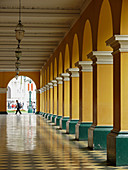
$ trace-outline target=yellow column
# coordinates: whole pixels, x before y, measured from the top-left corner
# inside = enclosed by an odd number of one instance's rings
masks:
[[[58,103],[57,107],[58,105],[57,113],[57,117],[55,118],[55,122],[58,127],[60,124],[60,119],[62,118],[63,112],[63,84],[62,77],[58,77],[56,78],[57,82],[57,99]]]
[[[68,69],[67,70],[67,71],[70,75],[71,76],[70,79],[70,105],[71,106],[70,109],[70,119],[71,120],[67,121],[66,126],[66,132],[70,134],[75,134],[75,125],[78,123],[79,119],[79,69],[77,68],[70,68]]]
[[[113,119],[113,57],[111,53],[111,51],[94,51],[89,54],[88,53],[88,58],[92,59],[93,63],[93,125],[89,128],[88,135],[88,144],[90,148],[97,149],[106,149],[107,143],[106,144],[107,135],[111,130],[112,129]]]
[[[92,71],[92,61],[80,61],[75,64],[79,69],[79,86],[80,84],[79,93],[80,97],[79,104],[79,121],[76,126],[75,135],[76,133],[76,139],[79,140],[88,140],[88,130],[91,125],[92,125],[93,119],[93,98],[92,91],[93,93]]]
[[[70,74],[68,73],[62,73],[61,75],[63,78],[63,89],[64,93],[63,106],[63,116],[60,121],[60,128],[62,129],[66,129],[66,123],[69,119],[70,115]]]
[[[107,158],[109,162],[118,166],[128,165],[128,35],[114,35],[112,38],[107,41],[107,45],[110,45],[113,49],[113,73],[113,80],[114,85],[113,92],[114,90],[113,103],[114,110],[113,117],[113,130],[109,134],[107,137]]]
[[[57,116],[57,81],[55,80],[50,81],[53,83],[53,115],[51,116],[51,120],[54,124],[55,121],[55,117]]]
[[[46,87],[44,85],[44,113],[46,113]]]
[[[52,114],[53,114],[53,83],[48,83],[49,87],[49,94],[50,92],[49,97],[50,100],[49,105],[50,103],[49,109],[49,113]]]
[[[36,90],[36,113],[39,113],[40,111],[40,91],[38,90]]]
[[[49,85],[45,85],[46,89],[46,113],[49,114]]]
[[[7,109],[6,102],[7,92],[7,88],[0,88],[0,114],[7,114]]]
[[[42,111],[44,114],[44,88],[42,86],[41,90],[42,96]]]

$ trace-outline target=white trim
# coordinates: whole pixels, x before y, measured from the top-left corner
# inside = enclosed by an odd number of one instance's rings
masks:
[[[48,82],[49,88],[53,88],[53,83],[50,82],[49,84]]]
[[[40,89],[37,89],[35,90],[38,95],[40,93]]]
[[[63,81],[70,81],[70,74],[68,73],[62,73],[61,76],[63,77]]]
[[[0,94],[8,93],[7,92],[7,88],[0,88]]]
[[[113,64],[113,60],[112,51],[93,51],[87,55],[89,59],[90,58],[94,63],[99,64]]]
[[[55,80],[50,81],[53,83],[53,86],[57,86],[57,81]]]
[[[70,68],[66,70],[71,76],[72,77],[79,77],[79,68]]]
[[[77,61],[79,62],[75,63],[75,67],[76,66],[81,70],[79,71],[86,72],[92,72],[93,70],[92,65],[92,61]]]
[[[45,84],[46,90],[49,90],[49,85],[47,84],[46,86]]]
[[[114,35],[114,36],[107,40],[106,43],[107,46],[111,46],[113,48],[114,52],[128,52],[128,35]]]
[[[63,81],[62,77],[56,77],[57,83],[58,84],[63,84]]]

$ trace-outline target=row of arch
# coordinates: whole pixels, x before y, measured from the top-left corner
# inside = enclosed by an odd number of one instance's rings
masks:
[[[64,46],[63,44],[63,40],[60,46],[57,50],[57,56],[55,51],[53,55],[42,71],[42,75],[44,73],[42,81],[42,85],[45,84],[59,76],[61,73],[66,72],[67,69],[72,67],[73,68],[75,67],[75,63],[78,61],[88,61],[87,54],[93,50],[102,51],[112,51],[111,47],[106,46],[105,40],[106,41],[107,40],[115,34],[114,27],[116,27],[118,22],[118,21],[114,22],[114,17],[113,12],[114,8],[112,8],[112,0],[103,0],[99,1],[96,2],[99,6],[99,15],[97,14],[97,15],[98,17],[91,19],[88,17],[84,23],[84,24],[83,28],[79,29],[75,32],[71,30],[73,33],[73,39],[68,44],[65,40],[67,38],[66,36],[64,41],[65,41]],[[123,1],[118,0],[117,7],[118,5],[117,11],[120,6],[120,12],[121,10],[120,17],[120,28],[117,33],[124,34],[128,34],[127,28],[128,24],[127,16],[128,12],[127,7],[128,9],[128,1],[126,0],[121,0]],[[97,24],[98,30],[96,34],[96,27],[92,27],[92,22],[94,23],[96,19],[98,19]],[[80,22],[78,22],[76,26],[81,27]],[[119,1],[123,3],[122,4],[120,3],[119,5]],[[97,12],[98,14],[98,9],[97,7]]]

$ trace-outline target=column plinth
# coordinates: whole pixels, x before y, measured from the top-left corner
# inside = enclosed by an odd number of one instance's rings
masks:
[[[69,119],[66,123],[66,133],[73,134],[75,134],[75,125],[78,123],[79,119],[79,68],[70,68],[66,70],[70,75],[70,98],[71,96],[70,101],[70,121]]]
[[[113,123],[113,57],[111,53],[113,52],[109,51],[94,51],[89,54],[88,53],[88,58],[90,58],[93,62],[93,109],[93,123],[91,127],[89,128],[88,133],[88,146],[92,149],[106,149],[107,145],[107,134],[111,131]]]
[[[61,129],[65,129],[66,131],[66,123],[69,119],[70,115],[70,74],[68,73],[62,73],[61,76],[63,79],[63,84],[64,98],[64,102],[63,100],[64,104],[63,111],[63,115],[61,119],[60,120],[60,127]]]
[[[92,76],[92,61],[79,61],[74,65],[77,66],[79,69],[79,87],[80,85],[79,91],[80,99],[82,100],[79,100],[79,121],[76,126],[75,133],[75,138],[78,140],[88,140],[88,130],[92,124],[93,120],[92,118],[93,116],[92,106],[93,108],[92,102],[93,104],[92,95]]]
[[[128,82],[128,75],[127,77],[128,69],[128,35],[115,35],[106,42],[108,46],[109,44],[113,49],[113,60],[114,70],[113,68],[114,74],[113,72],[114,78],[114,82],[113,91],[114,89],[113,104],[114,109],[113,118],[114,118],[113,122],[113,130],[108,134],[107,139],[107,157],[108,161],[115,165],[119,166],[128,165],[128,116],[128,112],[127,114],[128,108],[128,92],[127,88]]]

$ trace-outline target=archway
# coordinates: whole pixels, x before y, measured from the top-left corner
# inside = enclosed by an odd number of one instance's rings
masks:
[[[63,64],[62,59],[62,52],[60,52],[59,59],[59,71],[58,69],[59,76],[62,72],[63,74],[63,66],[62,62]]]
[[[67,69],[70,68],[70,59],[69,50],[69,46],[70,45],[66,44],[65,52],[64,65],[64,71],[65,73]]]
[[[16,109],[16,100],[18,100],[21,105],[21,109],[22,113],[28,113],[26,112],[32,113],[34,112],[35,114],[36,108],[36,85],[34,81],[30,78],[25,76],[19,76],[17,81],[16,78],[11,79],[7,86],[7,88],[10,87],[11,93],[11,98],[8,98],[8,91],[7,94],[7,112],[10,113],[15,113]]]
[[[111,37],[112,37],[113,33],[113,26],[112,17],[111,8],[108,0],[104,0],[102,4],[100,13],[99,17],[98,32],[97,46],[97,50],[100,51],[110,51],[112,50],[111,47],[105,45],[107,44],[105,42]]]
[[[78,37],[76,33],[74,36],[73,44],[72,55],[72,68],[76,67],[75,66],[75,64],[78,60],[79,62],[79,48]]]
[[[86,61],[91,60],[87,58],[87,54],[89,54],[92,50],[92,32],[90,22],[88,19],[85,24],[83,36],[83,41],[82,56],[82,60],[84,61]]]

